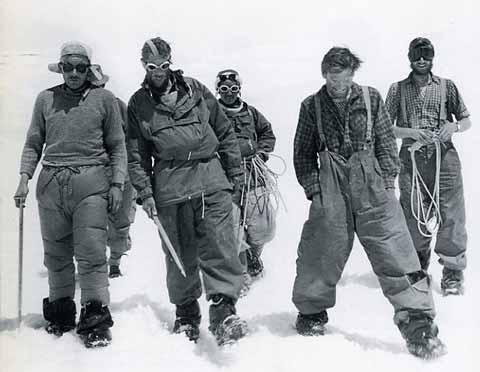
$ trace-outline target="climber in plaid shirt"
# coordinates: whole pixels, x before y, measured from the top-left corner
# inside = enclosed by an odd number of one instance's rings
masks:
[[[386,105],[395,127],[394,132],[397,137],[402,139],[402,145],[399,156],[402,164],[399,180],[400,199],[411,235],[423,270],[427,270],[430,262],[432,237],[419,231],[416,218],[412,213],[412,164],[410,148],[415,141],[423,145],[415,153],[416,167],[431,193],[434,189],[436,177],[436,143],[440,142],[439,207],[441,218],[435,245],[435,250],[443,267],[441,286],[444,295],[463,293],[463,271],[466,267],[467,261],[466,257],[467,233],[465,225],[465,207],[460,159],[452,141],[452,136],[469,129],[471,125],[468,111],[455,84],[452,80],[441,78],[431,73],[433,64],[434,48],[430,40],[420,37],[410,43],[408,56],[411,64],[412,71],[406,79],[391,85],[386,100]],[[424,200],[428,200],[429,196],[424,194]]]

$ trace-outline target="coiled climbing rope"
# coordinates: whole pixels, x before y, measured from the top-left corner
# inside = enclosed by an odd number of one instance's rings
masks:
[[[417,222],[417,228],[421,235],[425,237],[432,237],[439,227],[442,222],[440,211],[440,184],[441,146],[439,141],[435,141],[436,162],[435,177],[433,192],[431,193],[418,170],[415,157],[415,153],[424,145],[417,141],[409,148],[412,166],[412,180],[410,200],[412,214]]]

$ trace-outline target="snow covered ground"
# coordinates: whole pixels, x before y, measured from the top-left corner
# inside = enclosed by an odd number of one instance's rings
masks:
[[[480,57],[477,3],[473,0],[458,0],[454,2],[408,0],[391,4],[387,1],[286,2],[238,1],[165,2],[138,0],[134,2],[60,1],[22,1],[4,0],[0,5],[0,156],[2,160],[0,187],[0,365],[3,371],[170,371],[311,371],[474,371],[478,353],[480,273],[480,234],[478,229],[480,202],[478,169],[476,151],[480,147],[476,118],[480,117],[477,63]],[[145,39],[158,35],[172,42],[174,65],[212,87],[216,72],[227,67],[238,68],[244,79],[243,98],[259,108],[271,121],[278,138],[276,153],[287,159],[288,171],[280,180],[282,193],[288,209],[279,212],[277,237],[264,251],[267,274],[238,305],[239,314],[249,322],[252,333],[236,345],[219,350],[207,329],[208,305],[201,299],[203,318],[200,342],[194,345],[181,336],[171,334],[175,308],[169,303],[165,285],[165,265],[155,228],[140,209],[132,229],[133,249],[123,263],[124,276],[111,282],[111,310],[115,321],[112,346],[98,350],[86,350],[73,332],[58,339],[44,332],[40,301],[48,294],[33,182],[25,212],[23,323],[19,330],[15,329],[17,286],[18,213],[12,199],[18,180],[19,158],[35,97],[41,90],[61,82],[61,76],[48,72],[46,64],[57,61],[60,44],[69,39],[81,40],[93,46],[95,60],[111,78],[108,88],[125,100],[136,90],[143,76],[139,60],[140,49]],[[290,300],[294,276],[297,244],[308,206],[294,175],[292,163],[292,145],[300,101],[323,84],[320,72],[321,58],[332,45],[347,45],[365,61],[356,78],[356,82],[376,86],[384,96],[390,83],[405,77],[409,70],[406,54],[409,41],[419,35],[430,37],[436,47],[435,72],[456,82],[472,115],[473,129],[454,139],[463,162],[469,237],[469,266],[466,272],[466,294],[462,297],[441,297],[439,292],[440,266],[433,261],[431,270],[441,336],[450,352],[439,360],[426,362],[410,356],[392,320],[392,309],[382,294],[361,246],[356,244],[338,289],[337,304],[329,313],[328,335],[320,338],[303,338],[292,329],[297,312]],[[273,158],[271,166],[280,170],[282,164]]]

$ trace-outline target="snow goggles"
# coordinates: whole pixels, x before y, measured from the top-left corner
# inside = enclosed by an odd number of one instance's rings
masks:
[[[230,72],[229,72],[227,73],[226,73],[218,75],[218,78],[220,82],[223,82],[227,80],[234,81],[238,81],[237,78],[238,78],[238,74]]]
[[[157,69],[161,69],[159,70],[165,71],[169,69],[171,65],[171,63],[170,61],[166,61],[159,65],[157,65],[153,63],[149,63],[145,64],[145,69],[149,71],[154,71]]]
[[[80,63],[76,65],[69,63],[59,62],[59,66],[62,71],[66,73],[73,72],[71,71],[75,70],[79,73],[86,73],[90,66],[89,64]]]
[[[429,61],[433,60],[434,55],[434,51],[431,47],[425,46],[424,46],[412,49],[409,53],[409,58],[411,62],[419,61],[422,56],[424,60],[428,60]]]
[[[240,86],[236,85],[229,86],[225,85],[222,85],[218,87],[218,92],[222,93],[226,93],[229,92],[234,93],[234,94],[239,92],[240,90]]]

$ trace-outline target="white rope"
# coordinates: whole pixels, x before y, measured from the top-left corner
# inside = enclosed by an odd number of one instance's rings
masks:
[[[269,207],[273,198],[274,203],[273,207],[275,214],[281,202],[286,211],[287,208],[278,186],[278,177],[284,174],[286,170],[286,163],[282,157],[272,154],[267,154],[268,156],[277,158],[281,160],[283,164],[283,168],[280,172],[276,172],[270,169],[262,159],[259,152],[251,159],[244,159],[243,164],[244,168],[248,169],[247,164],[251,167],[245,174],[245,185],[242,191],[241,203],[240,204],[243,210],[242,219],[243,228],[247,228],[246,223],[248,218],[247,213],[250,201],[249,195],[253,192],[255,196],[255,203],[254,208],[259,208],[260,211]],[[263,205],[260,204],[263,199]]]
[[[435,180],[433,193],[430,192],[417,168],[415,157],[415,152],[419,150],[423,145],[417,141],[408,149],[411,153],[412,171],[411,200],[411,208],[412,214],[416,220],[418,230],[423,237],[432,237],[439,227],[442,222],[440,211],[440,175],[441,157],[440,142],[435,140],[436,158]],[[427,195],[430,201],[427,208],[425,208],[424,201],[424,196],[423,191]]]

